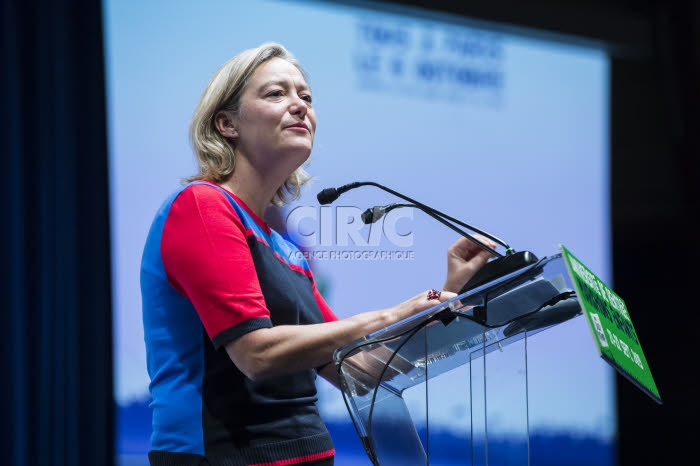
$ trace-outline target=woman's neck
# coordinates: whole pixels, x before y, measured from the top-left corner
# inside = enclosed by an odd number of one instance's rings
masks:
[[[263,219],[266,210],[269,206],[277,191],[282,183],[278,184],[270,182],[269,176],[262,176],[254,170],[251,170],[237,164],[235,171],[229,179],[220,185],[233,193],[239,198],[257,215]]]

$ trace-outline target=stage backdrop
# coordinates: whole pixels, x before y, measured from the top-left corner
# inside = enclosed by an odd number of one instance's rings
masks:
[[[138,266],[151,219],[162,200],[196,169],[187,137],[190,116],[211,74],[235,53],[267,41],[278,41],[291,50],[308,70],[318,119],[317,137],[307,170],[316,177],[299,200],[282,210],[274,221],[307,251],[326,298],[339,317],[392,305],[425,289],[441,286],[445,276],[445,251],[458,235],[420,211],[396,210],[370,231],[369,226],[357,227],[361,210],[399,200],[371,186],[348,192],[330,207],[321,209],[315,197],[319,190],[355,181],[376,181],[498,236],[517,250],[530,250],[540,257],[556,253],[561,242],[610,285],[609,129],[609,60],[602,47],[433,13],[365,3],[278,1],[251,2],[168,0],[104,0],[110,155],[114,293],[115,388],[118,419],[116,446],[120,465],[145,465],[151,426],[141,313]],[[616,426],[613,371],[597,356],[586,323],[579,318],[531,338],[528,348],[531,363],[529,381],[532,464],[614,464]],[[338,391],[320,380],[320,405],[337,444],[337,465],[369,465]],[[460,394],[445,394],[443,407],[430,413],[445,436],[466,421],[459,416]],[[509,405],[494,408],[503,431],[508,431]]]

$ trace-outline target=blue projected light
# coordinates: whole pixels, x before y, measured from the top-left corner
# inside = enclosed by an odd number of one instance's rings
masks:
[[[399,201],[385,192],[368,186],[348,192],[330,206],[319,206],[315,195],[322,189],[357,181],[375,181],[500,237],[517,250],[530,250],[540,257],[557,253],[560,242],[575,252],[602,279],[610,284],[609,165],[609,59],[602,50],[475,27],[454,17],[404,14],[331,2],[273,1],[240,2],[169,0],[147,2],[104,0],[114,281],[115,400],[118,406],[117,449],[121,466],[147,464],[150,429],[148,386],[140,309],[139,268],[143,246],[152,217],[163,199],[197,168],[186,136],[192,112],[213,71],[236,53],[266,41],[278,41],[294,53],[308,71],[318,120],[316,139],[307,170],[316,178],[304,188],[302,198],[280,211],[279,223],[293,240],[301,243],[327,300],[339,317],[390,306],[425,290],[440,287],[445,278],[445,253],[457,235],[418,210],[396,209],[372,226],[361,225],[360,214],[367,208]],[[614,372],[598,357],[584,320],[576,319],[528,340],[529,421],[533,464],[614,464],[616,431]],[[320,407],[336,442],[336,465],[369,465],[339,391],[319,380]],[[432,395],[443,402],[431,407],[431,429],[439,430],[445,442],[466,421],[458,415],[463,400],[448,391]],[[506,433],[511,429],[508,398],[496,389],[499,406],[492,407],[494,428]],[[454,459],[446,457],[439,464],[450,465]],[[409,408],[422,402],[408,399]]]

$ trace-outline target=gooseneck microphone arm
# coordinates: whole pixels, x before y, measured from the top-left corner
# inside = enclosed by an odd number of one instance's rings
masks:
[[[321,205],[330,204],[345,192],[358,187],[367,185],[374,186],[407,201],[412,204],[394,204],[387,206],[379,206],[364,212],[362,216],[365,223],[371,223],[377,220],[388,211],[401,207],[416,207],[486,250],[499,257],[488,262],[460,289],[459,294],[461,294],[521,268],[534,264],[538,261],[537,256],[528,251],[515,252],[508,244],[496,237],[406,196],[382,185],[374,182],[353,182],[337,188],[327,188],[318,193],[317,198]],[[457,228],[454,224],[478,233],[505,247],[507,255],[502,255],[479,241],[471,235]]]
[[[344,185],[338,188],[327,188],[318,193],[317,198],[320,204],[324,205],[332,203],[343,193],[361,186],[374,186],[409,202],[443,223],[438,217],[447,220],[484,236],[503,246],[506,250],[506,255],[511,255],[514,251],[509,245],[502,240],[488,233],[454,218],[450,216],[391,189],[375,182],[366,181],[364,182],[355,182]],[[503,255],[484,245],[470,235],[466,235],[471,239],[477,243],[481,247],[486,249],[498,256],[503,257]],[[466,232],[459,232],[464,236]],[[451,229],[454,225],[448,225]]]
[[[449,228],[456,232],[460,235],[465,237],[483,249],[498,257],[503,257],[505,256],[492,248],[486,245],[468,233],[460,229],[452,223],[443,218],[434,211],[425,209],[421,206],[416,204],[392,204],[384,206],[376,206],[372,208],[368,208],[361,216],[363,223],[367,224],[374,223],[380,219],[385,214],[397,208],[401,208],[408,207],[417,208]]]

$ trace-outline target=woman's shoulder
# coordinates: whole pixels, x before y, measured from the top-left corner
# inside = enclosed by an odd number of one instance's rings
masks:
[[[213,182],[204,180],[197,180],[188,182],[179,187],[176,191],[189,193],[207,197],[225,197],[226,189]]]
[[[214,183],[197,181],[187,183],[180,186],[171,192],[162,203],[156,217],[169,217],[176,212],[181,215],[186,215],[189,213],[195,215],[199,215],[204,212],[226,211],[231,213],[235,210],[232,204],[233,199],[227,195],[224,189]]]
[[[205,203],[211,203],[223,205],[229,204],[231,200],[235,200],[231,194],[227,192],[224,188],[212,182],[206,181],[192,181],[181,186],[173,192],[171,196],[173,201],[178,200],[180,202],[185,201],[194,202],[198,204]]]

